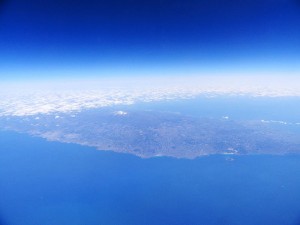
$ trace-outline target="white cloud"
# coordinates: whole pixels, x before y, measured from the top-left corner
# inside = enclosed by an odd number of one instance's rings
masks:
[[[262,123],[272,123],[276,124],[289,125],[300,125],[300,123],[296,122],[296,123],[284,121],[278,120],[261,120]]]
[[[4,84],[0,85],[0,115],[4,116],[9,115],[19,116],[43,114],[73,112],[80,111],[85,109],[98,108],[116,105],[129,105],[138,102],[149,102],[165,100],[182,99],[189,99],[198,96],[214,97],[221,95],[230,95],[243,96],[247,95],[257,97],[264,96],[273,97],[300,96],[300,79],[293,77],[262,77],[214,76],[212,77],[150,78],[102,80],[65,82],[55,81],[50,82],[20,83],[16,84],[12,83],[10,85]]]
[[[123,111],[117,111],[113,113],[116,115],[118,115],[123,116],[129,114],[127,112]]]

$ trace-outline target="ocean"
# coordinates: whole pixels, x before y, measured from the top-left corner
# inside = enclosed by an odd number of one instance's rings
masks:
[[[79,145],[50,142],[43,139],[13,132],[0,132],[0,225],[7,225],[140,225],[164,225],[168,224],[189,225],[239,225],[300,225],[300,156],[293,155],[281,156],[264,155],[242,156],[229,156],[219,155],[203,157],[192,160],[162,157],[143,159],[131,155],[97,150]]]

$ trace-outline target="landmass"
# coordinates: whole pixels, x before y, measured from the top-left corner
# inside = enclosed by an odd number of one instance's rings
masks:
[[[50,141],[56,141],[68,143],[74,143],[82,145],[94,147],[100,150],[108,150],[123,153],[129,153],[144,158],[166,156],[181,158],[195,158],[201,156],[215,154],[237,155],[256,154],[293,154],[300,153],[300,138],[298,133],[274,128],[270,124],[263,121],[235,121],[225,116],[221,118],[199,117],[194,117],[171,112],[162,112],[147,110],[126,110],[111,108],[104,109],[86,110],[81,112],[69,113],[44,114],[29,116],[4,116],[0,117],[0,124],[2,129],[20,132],[44,138]]]

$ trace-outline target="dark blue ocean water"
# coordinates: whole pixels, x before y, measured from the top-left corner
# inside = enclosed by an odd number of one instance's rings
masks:
[[[89,148],[71,144],[48,142],[42,139],[9,132],[1,132],[0,137],[0,225],[7,225],[118,225],[152,225],[161,224],[234,225],[238,224],[249,225],[300,225],[300,156],[244,156],[234,157],[234,162],[223,156],[214,156],[199,158],[194,160],[165,158],[142,159],[130,155],[99,151]]]

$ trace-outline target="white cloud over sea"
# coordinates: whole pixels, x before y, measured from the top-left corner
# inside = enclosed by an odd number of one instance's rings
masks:
[[[0,116],[20,116],[44,114],[63,112],[74,112],[86,109],[98,108],[116,105],[128,105],[140,102],[150,102],[157,101],[193,98],[199,96],[213,97],[221,95],[249,96],[258,97],[300,97],[300,79],[296,77],[275,77],[267,76],[263,77],[239,76],[219,76],[203,77],[180,77],[148,78],[123,78],[84,80],[63,80],[16,82],[8,82],[0,84]]]

